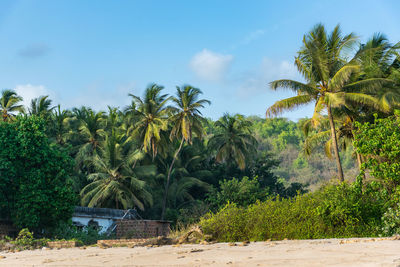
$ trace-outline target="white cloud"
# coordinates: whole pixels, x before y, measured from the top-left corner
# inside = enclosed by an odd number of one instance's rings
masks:
[[[275,61],[268,58],[264,58],[260,66],[254,70],[248,72],[243,74],[239,78],[239,86],[238,93],[240,97],[253,95],[256,93],[262,93],[269,89],[269,82],[280,79],[291,79],[302,80],[295,66],[287,61]]]
[[[55,100],[56,96],[56,94],[52,91],[48,89],[44,86],[42,85],[37,85],[27,84],[23,85],[17,85],[14,89],[18,95],[23,96],[23,100],[22,104],[29,108],[31,100],[40,96],[50,95],[49,96],[49,97],[53,102],[54,106],[56,104]]]
[[[254,31],[250,33],[245,37],[241,43],[242,45],[246,45],[258,39],[266,33],[266,31],[264,30],[259,29],[259,30]]]
[[[118,107],[122,109],[130,103],[131,99],[128,95],[129,93],[136,94],[138,90],[135,90],[137,86],[135,82],[131,82],[121,83],[115,86],[115,90],[108,90],[104,87],[102,83],[97,81],[90,84],[85,87],[85,89],[80,90],[80,93],[69,100],[67,107],[70,108],[74,107],[87,106],[92,108],[96,110],[108,111],[108,106],[113,107]]]
[[[204,48],[202,51],[194,55],[190,62],[190,66],[191,68],[197,76],[205,80],[212,81],[219,81],[223,80],[224,76],[227,72],[233,60],[233,56],[231,55],[218,54]]]

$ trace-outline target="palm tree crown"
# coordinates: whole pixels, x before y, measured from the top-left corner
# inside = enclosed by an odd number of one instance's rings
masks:
[[[209,141],[209,147],[217,151],[216,158],[216,162],[226,162],[230,164],[235,161],[238,165],[239,169],[243,170],[246,165],[246,159],[256,152],[257,141],[250,133],[251,122],[246,120],[240,115],[235,115],[233,116],[226,114],[214,124],[220,130],[220,134],[215,134]]]
[[[135,105],[133,106],[135,109],[130,111],[135,118],[135,124],[130,127],[130,132],[140,140],[141,146],[145,152],[151,152],[153,159],[157,154],[159,144],[161,140],[161,132],[167,130],[168,124],[168,116],[171,108],[166,105],[170,98],[167,94],[162,95],[161,92],[164,87],[153,84],[146,89],[143,99],[135,95],[129,94],[133,99]]]
[[[23,113],[24,109],[23,105],[18,104],[24,99],[22,97],[17,95],[15,91],[6,89],[2,91],[0,101],[0,111],[2,114],[3,121],[8,121],[12,119],[15,115],[15,112],[19,112]]]
[[[385,109],[374,95],[383,85],[389,82],[387,79],[375,78],[359,80],[360,74],[360,67],[355,60],[346,61],[346,54],[347,50],[353,48],[355,43],[356,37],[352,33],[342,37],[340,27],[336,26],[330,35],[328,35],[323,25],[318,24],[303,38],[303,46],[295,59],[295,64],[307,83],[284,79],[274,81],[270,83],[272,89],[283,88],[287,88],[293,90],[298,95],[282,100],[278,101],[267,110],[267,116],[275,115],[280,113],[284,110],[289,110],[311,102],[315,102],[314,114],[311,121],[316,125],[321,119],[323,111],[327,111],[331,130],[332,142],[338,169],[338,173],[340,180],[344,180],[338,149],[334,119],[332,113],[332,108],[346,107],[350,105],[364,105],[378,109]],[[366,94],[362,90],[364,88],[371,94]]]

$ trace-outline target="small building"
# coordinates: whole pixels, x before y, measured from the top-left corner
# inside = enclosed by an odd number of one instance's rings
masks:
[[[76,206],[74,211],[72,221],[75,226],[82,228],[92,226],[90,227],[98,228],[100,233],[114,233],[117,238],[145,238],[161,236],[165,236],[169,234],[170,230],[170,221],[154,220],[143,220],[135,209],[124,210],[105,208],[93,208]]]
[[[93,208],[76,206],[78,207],[75,207],[72,219],[73,224],[78,227],[84,227],[91,226],[100,229],[100,233],[108,232],[112,232],[114,230],[117,220],[136,220],[140,219],[140,218],[136,210],[132,209],[126,210],[115,209],[105,208]]]

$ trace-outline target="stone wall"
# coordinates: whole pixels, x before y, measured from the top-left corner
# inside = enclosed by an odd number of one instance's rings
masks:
[[[51,248],[71,248],[79,246],[77,245],[79,244],[75,241],[49,241],[47,244],[48,247]]]
[[[110,246],[108,247],[117,246],[134,246],[140,243],[142,243],[146,241],[147,239],[116,239],[112,240],[98,240],[97,243],[98,246]]]
[[[116,220],[116,238],[147,238],[161,236],[167,236],[170,231],[170,222],[166,221],[146,220]]]
[[[16,235],[16,230],[14,226],[13,226],[11,222],[7,221],[0,220],[0,237],[9,236],[13,237],[14,236]]]

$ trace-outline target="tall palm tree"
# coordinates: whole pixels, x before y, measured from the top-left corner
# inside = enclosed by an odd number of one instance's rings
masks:
[[[168,120],[170,112],[170,107],[167,106],[167,103],[170,99],[167,94],[160,94],[164,87],[152,83],[145,91],[143,99],[135,95],[129,94],[133,99],[135,109],[127,111],[135,118],[135,124],[130,126],[129,131],[135,139],[139,140],[141,148],[146,152],[151,152],[153,160],[157,154],[162,135],[162,131],[166,131],[168,127]]]
[[[84,108],[80,110],[74,109],[75,116],[79,121],[79,131],[80,139],[84,144],[80,145],[76,160],[78,164],[82,163],[85,159],[91,156],[96,153],[100,142],[103,140],[105,131],[104,130],[104,111],[96,112],[89,108],[90,109]]]
[[[6,89],[1,92],[0,105],[0,111],[2,114],[3,121],[9,121],[15,116],[15,112],[18,112],[23,113],[24,109],[23,105],[19,104],[23,99],[22,97],[17,95],[15,91]]]
[[[354,47],[356,36],[352,33],[342,37],[339,25],[328,35],[323,25],[317,24],[303,39],[303,46],[295,59],[295,64],[305,80],[306,83],[286,79],[273,81],[270,85],[272,89],[285,88],[293,90],[298,95],[282,100],[278,101],[267,110],[267,116],[275,115],[280,113],[284,110],[289,110],[310,103],[315,102],[314,114],[312,118],[315,125],[320,120],[322,112],[326,111],[329,119],[331,138],[337,166],[339,179],[344,180],[342,165],[340,159],[334,120],[332,109],[350,104],[367,105],[378,109],[382,108],[378,100],[370,94],[361,93],[363,88],[375,93],[384,84],[389,82],[385,79],[377,78],[358,80],[354,78],[360,75],[360,67],[355,60],[347,62],[345,58],[347,50]]]
[[[257,140],[251,135],[250,130],[251,122],[245,119],[240,115],[235,115],[233,116],[226,114],[216,122],[215,126],[220,132],[211,137],[208,143],[209,147],[217,151],[216,158],[216,162],[227,162],[230,166],[234,161],[238,165],[239,169],[244,170],[246,165],[247,158],[252,157],[256,152]]]
[[[177,105],[173,110],[175,114],[170,119],[173,125],[170,136],[171,140],[174,138],[180,139],[180,144],[175,153],[168,171],[165,188],[161,218],[163,221],[166,208],[167,198],[169,187],[172,170],[176,160],[185,142],[191,144],[193,133],[195,133],[201,139],[204,131],[202,124],[204,120],[200,111],[200,108],[204,108],[204,104],[210,104],[211,102],[205,99],[199,99],[199,97],[202,93],[202,91],[189,85],[186,85],[182,87],[177,87],[176,97],[172,97],[171,100]]]
[[[152,197],[145,187],[146,183],[137,176],[140,168],[148,174],[154,175],[154,168],[148,168],[137,166],[136,170],[131,168],[132,162],[135,161],[139,153],[132,151],[131,146],[123,134],[119,134],[113,130],[110,134],[106,135],[105,140],[100,143],[99,152],[89,159],[89,163],[93,168],[95,172],[88,175],[88,180],[92,181],[81,190],[81,204],[90,207],[108,207],[128,209],[136,207],[143,211],[146,205],[152,205]]]
[[[178,155],[170,177],[170,185],[167,194],[168,207],[178,208],[178,207],[191,202],[195,199],[195,192],[208,192],[210,189],[210,185],[203,180],[206,178],[212,176],[211,172],[203,168],[202,164],[205,159],[205,155],[199,154],[200,151],[196,150],[193,146],[186,146],[182,148],[182,152]],[[165,181],[166,176],[168,175],[169,167],[166,160],[159,159],[158,165],[159,167],[159,172],[155,179],[161,181]]]
[[[47,118],[49,117],[51,112],[55,107],[51,107],[52,100],[47,98],[50,96],[41,96],[37,98],[31,100],[31,104],[29,110],[29,114],[32,115],[36,115],[41,116],[45,118]]]
[[[68,135],[69,127],[69,121],[71,120],[72,116],[71,112],[67,110],[62,110],[60,105],[58,105],[51,115],[51,125],[50,123],[51,134],[55,139],[56,143],[60,144],[61,145],[65,144]]]

